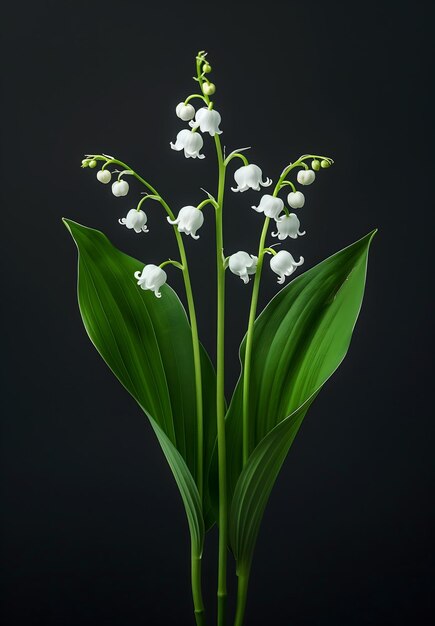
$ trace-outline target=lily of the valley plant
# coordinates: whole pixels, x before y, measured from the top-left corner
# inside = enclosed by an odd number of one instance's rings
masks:
[[[305,236],[303,213],[309,209],[309,185],[316,184],[333,162],[330,157],[308,153],[287,164],[278,176],[249,161],[245,147],[225,154],[220,137],[226,127],[214,103],[215,86],[209,79],[211,67],[203,50],[196,55],[196,89],[174,108],[181,128],[168,148],[180,152],[180,158],[201,159],[216,155],[217,167],[216,194],[193,194],[191,206],[171,207],[163,195],[129,165],[106,154],[86,155],[81,167],[97,169],[96,178],[120,199],[119,223],[144,240],[152,235],[152,227],[160,208],[178,244],[179,259],[147,258],[143,263],[117,250],[101,232],[64,220],[79,249],[78,298],[84,326],[101,356],[148,417],[175,478],[185,506],[191,541],[191,578],[194,612],[197,626],[215,623],[212,615],[204,609],[201,571],[205,533],[217,524],[219,543],[217,571],[217,626],[230,623],[227,606],[227,568],[235,564],[238,584],[235,615],[230,622],[242,626],[244,618],[252,559],[262,516],[275,480],[311,403],[346,355],[364,293],[368,250],[373,232],[289,282],[287,278],[300,271],[304,258],[291,252],[294,239]],[[194,296],[185,244],[193,250],[205,221],[215,221],[217,286],[216,370],[199,340]],[[240,289],[250,290],[251,300],[246,333],[240,348],[241,373],[229,405],[224,395],[225,282],[240,279]],[[227,249],[224,239],[223,218],[226,194],[246,194],[246,213],[257,226],[260,239],[247,250]],[[261,280],[275,280],[279,291],[259,315],[258,302]],[[182,272],[188,314],[169,284],[172,271]]]

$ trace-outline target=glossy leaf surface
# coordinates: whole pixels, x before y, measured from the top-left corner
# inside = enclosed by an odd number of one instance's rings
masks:
[[[258,530],[269,495],[283,462],[310,405],[323,385],[338,367],[347,352],[362,302],[365,284],[368,250],[373,232],[304,273],[279,292],[255,321],[251,370],[249,414],[252,452],[244,468],[242,460],[242,407],[243,381],[241,377],[236,388],[227,416],[228,468],[229,495],[232,500],[230,515],[230,543],[236,558],[239,573],[249,571]],[[241,347],[242,377],[245,348],[245,339]]]
[[[70,220],[64,220],[76,243],[79,253],[78,276],[78,297],[80,310],[86,330],[92,342],[115,375],[147,414],[175,477],[184,502],[192,536],[197,545],[197,551],[201,550],[204,531],[203,508],[196,485],[197,467],[197,425],[193,355],[190,326],[184,309],[176,293],[167,284],[161,288],[162,297],[157,299],[151,291],[144,291],[137,286],[133,273],[143,268],[143,263],[117,250],[101,232],[80,225]],[[215,438],[215,374],[207,354],[201,346],[204,405],[205,465],[210,457]]]

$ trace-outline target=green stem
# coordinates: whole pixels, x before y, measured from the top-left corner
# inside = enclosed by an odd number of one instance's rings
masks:
[[[203,458],[204,454],[203,449],[204,430],[203,425],[203,407],[201,361],[197,320],[186,253],[181,234],[174,225],[174,230],[179,250],[187,302],[191,327],[194,364],[196,397],[197,423],[197,473],[196,480],[201,501],[203,500],[203,483],[204,477]],[[194,556],[198,562],[192,564],[192,591],[195,611],[195,615],[203,616],[204,606],[202,601],[200,556]],[[152,194],[158,197],[160,202],[171,219],[175,221],[175,217],[169,206],[163,199],[155,188],[133,170],[131,170],[135,178],[150,190]],[[130,169],[126,164],[116,159],[111,159],[109,163],[114,163],[126,169]],[[198,626],[202,625],[203,621],[197,622]]]
[[[224,626],[227,594],[227,583],[226,579],[227,565],[227,548],[228,536],[227,501],[226,454],[225,411],[224,364],[224,336],[225,314],[225,271],[222,254],[224,248],[223,239],[223,228],[222,211],[224,195],[225,169],[222,149],[219,136],[215,134],[215,141],[218,160],[219,175],[216,217],[216,252],[217,274],[217,396],[216,400],[217,414],[218,473],[219,477],[219,540],[218,587],[217,591],[218,611],[218,626]]]
[[[202,598],[201,579],[202,557],[192,551],[191,558],[191,582],[194,606],[194,613],[197,626],[205,626],[205,612]]]
[[[264,252],[265,240],[267,235],[270,219],[266,218],[264,222],[259,245],[257,266],[254,281],[249,316],[248,328],[246,339],[246,347],[244,364],[243,385],[243,465],[245,465],[249,457],[252,447],[249,425],[249,401],[250,373],[253,339],[253,332],[258,302],[259,289],[260,285],[262,268],[264,257]]]
[[[225,406],[224,351],[225,307],[225,270],[223,258],[223,221],[222,216],[226,168],[219,135],[215,134],[214,138],[218,162],[218,188],[216,212],[216,253],[217,275],[217,330],[216,385],[217,434],[219,497],[218,525],[219,529],[218,564],[217,613],[217,626],[224,626],[226,620],[227,580],[227,554],[228,532],[226,458]],[[201,65],[205,59],[198,56],[196,60],[197,78],[202,91],[203,78],[201,72]],[[210,108],[213,104],[209,97],[204,94],[205,101]]]
[[[236,613],[234,622],[234,626],[243,626],[244,617],[246,606],[248,589],[249,577],[249,571],[245,573],[238,573],[237,603]]]

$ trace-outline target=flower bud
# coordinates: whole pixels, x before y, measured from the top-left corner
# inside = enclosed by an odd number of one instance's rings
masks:
[[[297,175],[297,179],[300,184],[305,185],[309,185],[313,183],[315,179],[315,172],[311,170],[300,170]]]
[[[311,166],[314,171],[319,171],[321,166],[320,162],[316,159],[312,161]]]
[[[112,175],[111,177],[111,172],[108,170],[101,170],[97,172],[97,177],[98,181],[104,184],[108,184],[110,182]]]
[[[89,163],[89,159],[83,159],[82,162],[82,168],[88,167]]]
[[[330,167],[330,162],[328,160],[324,159],[325,160],[322,160],[320,165],[321,165],[322,168],[326,169]]]
[[[129,184],[124,180],[118,180],[120,181],[115,181],[112,185],[112,193],[117,197],[119,197],[126,196],[129,190]]]
[[[91,160],[89,163],[89,167],[91,168],[95,168],[97,165],[97,161],[95,160]]]
[[[212,95],[215,93],[216,89],[215,85],[213,83],[209,82],[204,82],[202,86],[202,90],[205,95],[208,96]]]
[[[194,107],[190,104],[186,104],[183,102],[181,102],[177,105],[176,110],[176,114],[181,120],[185,121],[189,121],[193,119],[195,115],[195,111]]]
[[[213,70],[212,69],[209,63],[205,62],[202,68],[202,71],[205,73],[209,73]]]
[[[288,195],[287,200],[290,207],[296,209],[301,208],[304,206],[305,202],[305,198],[303,193],[299,191],[295,191],[297,192],[290,192]]]

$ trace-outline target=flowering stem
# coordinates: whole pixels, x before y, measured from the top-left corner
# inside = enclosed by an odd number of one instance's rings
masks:
[[[250,455],[252,446],[249,419],[250,407],[249,402],[250,380],[250,375],[252,356],[254,325],[257,310],[259,290],[263,263],[265,253],[274,251],[270,248],[265,248],[265,241],[271,219],[266,216],[260,238],[257,267],[254,280],[249,316],[248,327],[246,337],[246,344],[243,377],[243,464],[245,465]],[[248,587],[249,570],[246,572],[238,572],[238,583],[236,617],[235,618],[234,626],[242,626],[244,617]],[[308,168],[304,161],[310,158],[319,158],[327,160],[332,164],[332,160],[327,157],[318,157],[315,155],[303,155],[296,161],[288,165],[283,171],[275,187],[272,195],[276,197],[281,188],[287,184],[292,184],[284,180],[290,171],[298,167]]]
[[[249,457],[251,451],[251,447],[249,423],[249,399],[250,371],[252,350],[253,338],[253,330],[257,308],[259,291],[264,254],[264,248],[270,220],[270,218],[266,217],[264,223],[260,239],[257,266],[254,281],[249,315],[248,328],[246,338],[246,344],[243,379],[243,465],[245,465]],[[273,195],[276,195],[278,184]]]
[[[197,471],[196,480],[201,502],[203,498],[203,481],[204,477],[203,460],[203,409],[201,364],[198,329],[195,307],[188,266],[187,258],[183,241],[178,229],[173,226],[179,250],[191,328],[195,378],[197,421]],[[204,626],[204,606],[202,598],[201,576],[202,554],[192,553],[191,570],[192,592],[197,626]],[[163,199],[154,187],[124,163],[116,159],[103,159],[106,161],[102,167],[103,170],[108,165],[114,163],[132,172],[132,175],[156,196],[172,221],[176,219],[169,206]]]
[[[264,223],[260,238],[257,267],[255,275],[249,315],[248,327],[246,337],[246,347],[244,364],[243,385],[243,464],[245,465],[249,457],[251,450],[251,437],[249,425],[249,404],[250,372],[251,366],[254,324],[257,310],[260,282],[265,250],[265,240],[267,235],[270,219],[266,217]],[[308,158],[313,158],[313,155],[304,155],[296,161],[288,165],[283,171],[275,187],[272,195],[276,197],[282,186],[289,183],[285,179],[289,172],[297,167],[307,167],[303,161]]]
[[[227,517],[227,493],[226,458],[225,407],[224,370],[224,326],[225,304],[225,270],[222,257],[223,243],[223,228],[222,211],[224,195],[225,171],[222,149],[219,136],[215,134],[215,140],[218,159],[219,177],[216,216],[216,250],[217,272],[217,401],[217,428],[219,491],[219,546],[218,587],[217,593],[218,601],[218,626],[223,626],[225,622],[225,615],[227,591],[226,575],[227,567],[227,542],[228,538]]]
[[[217,330],[216,385],[217,433],[218,465],[219,499],[218,525],[219,531],[218,566],[217,611],[217,626],[224,626],[225,622],[227,591],[227,552],[228,532],[227,499],[226,453],[225,414],[226,413],[224,367],[224,339],[225,317],[225,271],[223,255],[223,224],[222,215],[226,169],[221,142],[218,133],[214,137],[218,162],[218,189],[216,211],[216,252],[217,274]],[[197,79],[202,91],[204,79],[201,68],[205,58],[200,52],[196,59],[196,65]],[[204,100],[211,109],[213,104],[208,96],[204,93]]]

